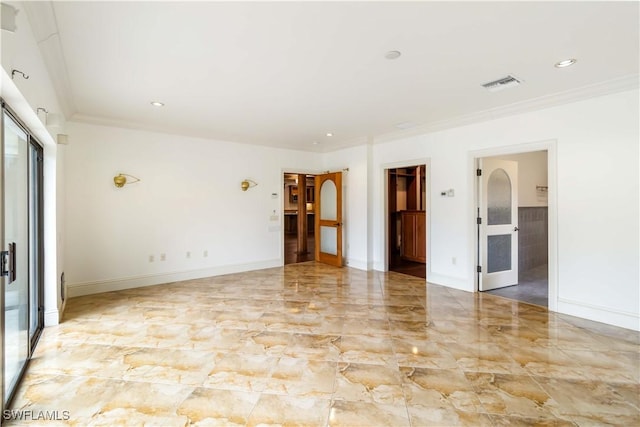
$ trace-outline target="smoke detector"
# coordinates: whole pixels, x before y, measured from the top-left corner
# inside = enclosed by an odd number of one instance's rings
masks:
[[[495,92],[520,85],[523,81],[517,78],[512,75],[507,75],[507,76],[491,82],[486,83],[482,85],[484,88],[491,92]]]

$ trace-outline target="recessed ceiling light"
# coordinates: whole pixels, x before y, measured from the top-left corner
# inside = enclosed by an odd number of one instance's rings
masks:
[[[165,104],[161,102],[157,101],[153,101],[152,103],[151,101],[151,105],[155,106],[156,107],[163,107]]]
[[[568,67],[576,63],[577,61],[578,60],[571,58],[573,59],[568,59],[557,62],[554,66],[557,68],[563,68]]]
[[[313,141],[312,143],[313,145],[317,145],[320,143],[317,141]]]
[[[328,137],[332,137],[333,135],[333,133],[329,132],[327,132],[326,135]]]
[[[385,58],[391,60],[399,58],[401,56],[401,52],[399,51],[393,50],[391,51],[390,51],[385,54]]]

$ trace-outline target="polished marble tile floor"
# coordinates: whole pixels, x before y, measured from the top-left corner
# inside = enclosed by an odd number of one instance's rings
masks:
[[[640,425],[640,337],[636,332],[548,312],[544,308],[485,294],[476,294],[425,284],[423,280],[396,273],[365,272],[348,268],[337,269],[309,262],[277,268],[69,299],[62,325],[46,328],[12,407],[24,411],[68,411],[69,418],[46,425],[236,425],[367,426]]]

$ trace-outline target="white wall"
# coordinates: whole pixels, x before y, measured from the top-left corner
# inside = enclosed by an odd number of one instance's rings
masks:
[[[431,158],[431,193],[438,194],[441,189],[455,188],[455,198],[432,197],[429,234],[428,280],[437,283],[470,291],[474,291],[474,193],[475,189],[473,152],[485,149],[518,146],[528,152],[527,142],[557,140],[557,193],[550,188],[550,197],[556,197],[558,210],[557,227],[558,291],[556,304],[559,311],[634,329],[640,329],[639,252],[639,91],[632,90],[538,111],[432,133],[374,146],[374,169],[377,177],[374,181],[374,264],[376,269],[384,269],[383,168],[385,164],[419,158]],[[458,263],[451,263],[454,256]]]
[[[73,142],[66,147],[66,236],[65,243],[66,275],[70,296],[143,285],[282,265],[282,198],[286,196],[282,184],[283,170],[309,169],[318,171],[319,157],[311,153],[199,139],[165,134],[75,123],[67,123],[67,130]],[[140,177],[140,182],[120,188],[114,186],[112,178],[120,172]],[[245,177],[253,180],[259,184],[243,193],[239,186]],[[279,221],[270,221],[275,210]],[[160,261],[164,252],[166,260]]]

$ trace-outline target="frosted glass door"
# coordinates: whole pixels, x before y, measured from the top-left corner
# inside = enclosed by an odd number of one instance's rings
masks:
[[[4,269],[2,278],[4,298],[4,317],[3,334],[4,344],[3,407],[5,406],[22,372],[29,354],[29,294],[28,290],[29,278],[28,226],[29,212],[29,183],[28,156],[29,144],[27,135],[8,114],[3,113],[3,131],[4,165],[3,175],[4,209],[3,240],[2,245]]]
[[[517,225],[518,193],[518,162],[508,161],[488,158],[481,160],[480,209],[480,216],[482,220],[480,227],[480,239],[481,279],[479,285],[479,290],[487,290],[514,285],[518,284],[518,229]]]
[[[315,188],[316,190],[316,202],[318,206],[318,212],[315,225],[316,237],[319,241],[319,245],[316,245],[316,261],[338,266],[342,266],[342,203],[341,172],[325,174],[316,176]]]

